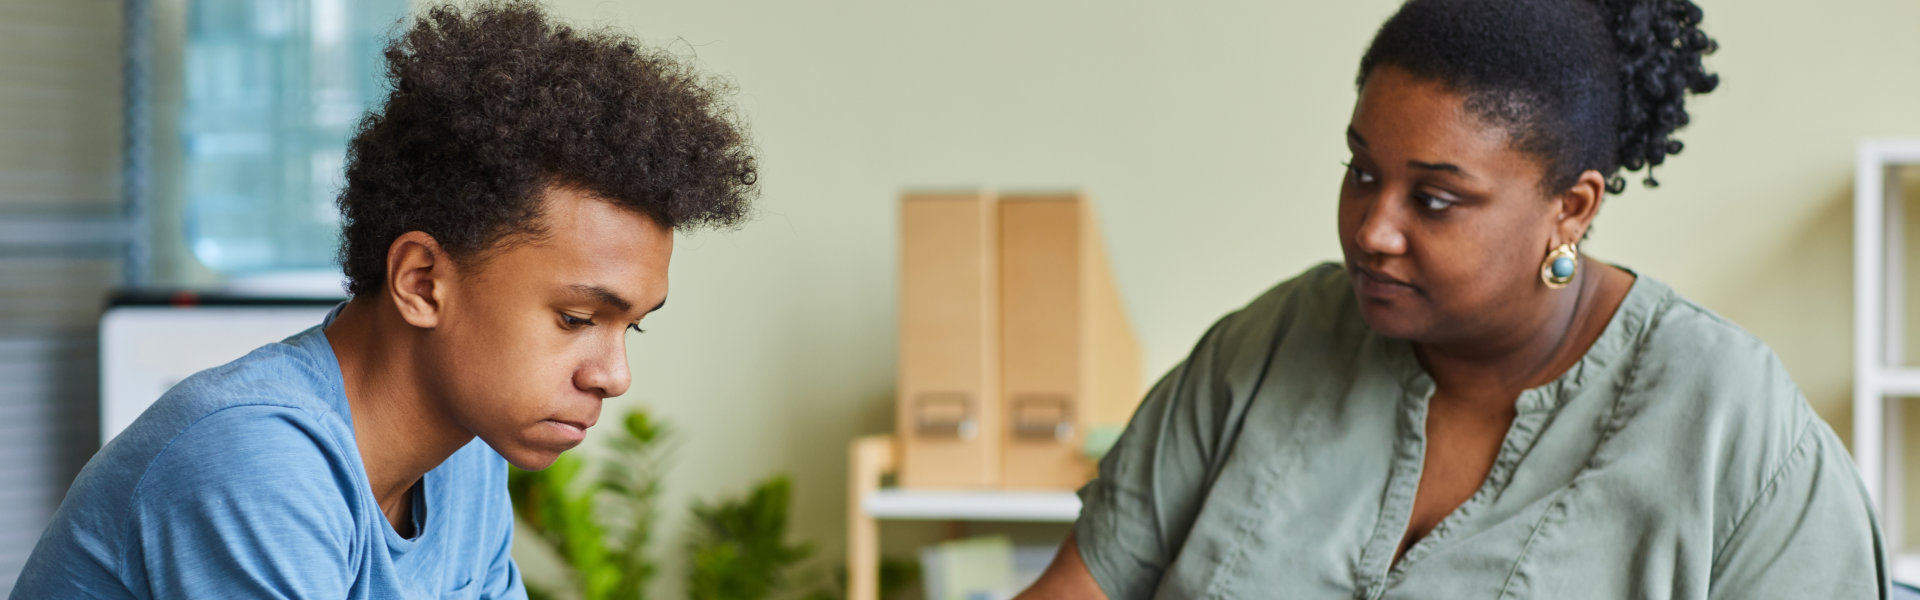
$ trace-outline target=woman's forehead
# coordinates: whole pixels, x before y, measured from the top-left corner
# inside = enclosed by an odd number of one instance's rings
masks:
[[[1509,129],[1476,116],[1468,107],[1466,97],[1437,80],[1418,77],[1402,69],[1382,65],[1361,89],[1348,128],[1348,144],[1380,161],[1392,162],[1382,168],[1449,166],[1460,175],[1473,179],[1508,180],[1519,179],[1536,180],[1543,172],[1538,160],[1515,147]]]

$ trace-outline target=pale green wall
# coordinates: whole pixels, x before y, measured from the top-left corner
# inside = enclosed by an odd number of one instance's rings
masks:
[[[150,190],[152,233],[153,279],[163,285],[190,286],[212,285],[219,281],[219,275],[203,266],[192,253],[186,240],[185,197],[185,158],[181,140],[178,116],[184,108],[184,60],[188,0],[153,0],[151,9],[153,46],[150,100],[152,107],[151,135],[152,163]]]
[[[894,361],[896,194],[917,186],[1083,187],[1096,198],[1118,278],[1155,376],[1173,364],[1213,319],[1310,264],[1338,257],[1333,212],[1355,64],[1371,33],[1397,4],[1390,0],[1323,2],[688,2],[556,0],[554,12],[579,25],[610,25],[694,56],[701,68],[731,78],[760,150],[764,193],[758,218],[738,232],[685,236],[674,264],[672,303],[631,346],[636,385],[619,403],[644,402],[682,431],[665,506],[738,492],[773,471],[795,476],[798,532],[836,562],[843,545],[846,443],[854,436],[891,429]],[[1634,189],[1607,206],[1587,251],[1657,277],[1773,344],[1816,408],[1847,439],[1851,426],[1851,150],[1857,137],[1920,136],[1920,5],[1908,0],[1706,0],[1707,25],[1725,49],[1709,63],[1725,77],[1720,91],[1691,105],[1696,123],[1682,134],[1688,151],[1661,172],[1661,190]],[[668,528],[661,550],[678,555],[677,528]],[[911,541],[931,529],[886,525]],[[677,597],[677,581],[660,589]]]

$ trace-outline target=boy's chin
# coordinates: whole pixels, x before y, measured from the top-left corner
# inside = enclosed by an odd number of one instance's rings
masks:
[[[551,466],[563,452],[554,450],[538,450],[524,447],[507,449],[494,446],[495,451],[514,467],[526,471],[541,471]]]

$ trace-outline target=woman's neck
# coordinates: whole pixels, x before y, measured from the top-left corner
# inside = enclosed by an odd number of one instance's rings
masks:
[[[1601,262],[1583,259],[1583,268],[1570,287],[1552,292],[1550,307],[1526,323],[1515,326],[1512,334],[1459,343],[1415,344],[1416,355],[1434,381],[1438,391],[1453,398],[1509,403],[1522,391],[1552,382],[1579,361],[1601,334],[1631,285],[1633,275]]]

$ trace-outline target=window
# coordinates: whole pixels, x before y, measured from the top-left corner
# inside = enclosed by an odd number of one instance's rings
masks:
[[[339,227],[335,198],[343,182],[345,149],[363,113],[385,97],[382,50],[387,36],[406,12],[407,0],[189,0],[185,52],[185,100],[180,126],[185,161],[186,239],[195,257],[212,269],[230,275],[289,270],[332,268]]]

